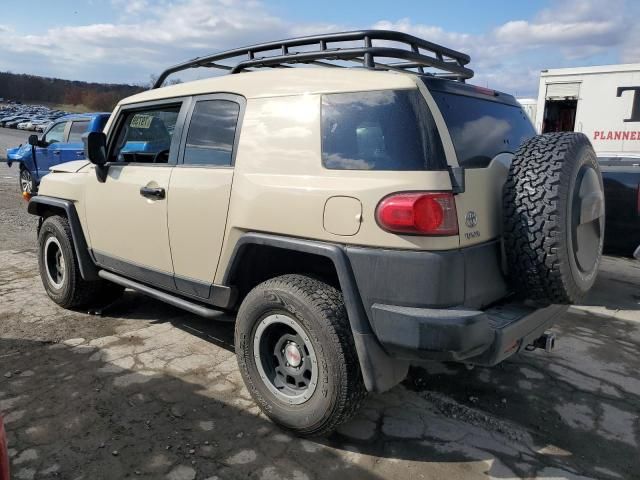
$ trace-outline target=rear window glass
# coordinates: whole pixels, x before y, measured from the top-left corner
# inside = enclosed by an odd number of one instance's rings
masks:
[[[397,170],[414,171],[440,169],[447,167],[442,145],[431,114],[419,91],[415,90],[387,90],[379,91],[323,95],[322,100],[322,164],[329,169],[358,170]]]
[[[432,90],[431,92],[440,109],[451,136],[458,159],[459,165],[466,168],[477,168],[486,167],[495,156],[501,153],[508,152],[513,153],[526,140],[535,135],[533,126],[521,107],[504,104],[499,102]]]
[[[87,130],[88,124],[89,126],[89,121],[73,121],[70,129],[68,141],[70,143],[82,143],[82,136]]]

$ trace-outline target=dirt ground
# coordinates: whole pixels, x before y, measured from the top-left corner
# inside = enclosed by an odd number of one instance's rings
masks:
[[[0,165],[0,411],[5,415],[14,479],[108,479],[133,478],[202,479],[459,479],[564,478],[631,479],[640,477],[640,262],[606,256],[596,287],[584,305],[571,307],[555,329],[559,340],[554,353],[527,352],[490,370],[443,363],[412,369],[406,381],[385,394],[370,395],[361,414],[330,437],[308,440],[294,438],[269,422],[259,411],[242,385],[233,353],[231,317],[221,314],[219,321],[207,321],[129,291],[100,316],[62,310],[49,300],[40,284],[35,253],[34,220],[25,215],[25,204],[17,194],[16,169]],[[16,133],[0,130],[0,149],[17,139]]]
[[[0,249],[21,249],[25,246],[30,246],[35,241],[34,226],[37,222],[24,213],[26,203],[20,196],[18,192],[18,168],[15,164],[10,168],[3,162],[6,157],[6,149],[14,147],[22,143],[26,143],[28,137],[31,132],[27,132],[13,129],[0,128]]]

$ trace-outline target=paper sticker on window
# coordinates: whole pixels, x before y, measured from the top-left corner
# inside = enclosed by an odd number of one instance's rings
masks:
[[[151,125],[153,117],[149,115],[139,114],[135,114],[132,119],[130,123],[130,127],[135,128],[148,129]]]

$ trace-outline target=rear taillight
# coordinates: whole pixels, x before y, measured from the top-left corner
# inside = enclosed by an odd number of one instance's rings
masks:
[[[458,225],[454,198],[452,192],[422,192],[418,193],[397,193],[384,198],[378,205],[376,212],[376,217],[379,224],[384,229],[392,232],[427,235],[438,235],[445,236],[458,234]]]

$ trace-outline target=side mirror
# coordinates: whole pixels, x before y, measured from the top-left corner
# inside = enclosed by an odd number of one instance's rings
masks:
[[[107,163],[106,144],[106,135],[101,132],[88,132],[82,136],[84,147],[85,158],[86,158],[92,163],[98,166],[103,166]]]
[[[28,137],[28,142],[31,146],[35,147],[39,146],[39,140],[38,135],[34,134],[33,134]]]

